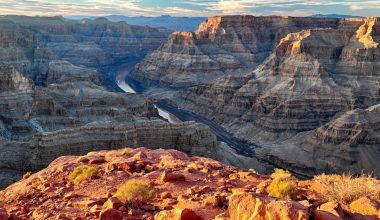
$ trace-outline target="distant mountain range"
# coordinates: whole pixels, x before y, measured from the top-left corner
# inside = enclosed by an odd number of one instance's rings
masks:
[[[132,25],[140,25],[144,26],[145,25],[153,27],[164,27],[176,31],[192,31],[196,30],[201,22],[205,21],[208,17],[175,17],[167,15],[156,17],[152,17],[140,16],[132,17],[120,15],[109,15],[104,17],[111,21],[117,22],[120,21],[124,21]],[[65,16],[69,19],[73,19],[77,20],[86,18],[89,19],[94,19],[99,17],[93,16]]]
[[[364,18],[360,16],[351,15],[335,14],[313,14],[315,15],[311,15],[311,17],[325,17],[340,18]]]

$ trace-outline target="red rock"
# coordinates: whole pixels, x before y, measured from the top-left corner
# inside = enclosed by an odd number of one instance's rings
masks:
[[[296,202],[288,200],[280,200],[273,198],[269,197],[261,196],[257,194],[245,193],[234,195],[229,198],[229,206],[228,208],[231,220],[237,220],[250,219],[254,220],[269,219],[294,220],[294,219],[301,220],[306,220],[309,216],[307,208]]]
[[[112,197],[110,198],[104,203],[103,208],[107,209],[108,208],[118,209],[122,206],[124,205],[119,199],[115,197]]]
[[[182,174],[176,173],[172,173],[164,171],[161,176],[161,181],[165,182],[182,181],[186,181],[186,177]]]
[[[196,214],[193,210],[189,209],[174,209],[176,210],[166,211],[162,211],[156,214],[154,217],[155,220],[203,220],[203,218]]]
[[[92,158],[89,160],[89,164],[101,164],[106,162],[105,158],[103,157],[95,157],[97,158]]]
[[[339,203],[335,202],[328,202],[323,204],[322,204],[318,209],[332,214],[338,218],[339,219],[343,219],[344,217],[344,213],[343,209],[340,205]]]
[[[129,215],[143,215],[147,212],[141,210],[135,209],[130,209],[128,212]]]
[[[162,192],[159,196],[159,198],[163,199],[172,198],[172,195],[168,192]]]
[[[181,211],[180,220],[202,220],[203,218],[197,215],[193,210],[189,209],[184,209]]]
[[[155,209],[155,206],[147,204],[144,205],[140,208],[147,211],[155,211],[156,207]]]
[[[6,212],[5,208],[0,208],[0,220],[8,220],[8,216],[9,218],[7,211]]]
[[[101,212],[99,217],[100,219],[101,220],[122,220],[123,218],[122,213],[119,211],[112,208],[108,208],[110,209],[107,209]]]
[[[209,196],[204,199],[204,203],[206,206],[219,207],[223,207],[226,202],[226,198],[221,196],[217,196],[213,195],[215,196]]]
[[[331,213],[324,211],[318,210],[314,210],[312,214],[313,218],[313,220],[340,220],[343,218],[340,218]]]

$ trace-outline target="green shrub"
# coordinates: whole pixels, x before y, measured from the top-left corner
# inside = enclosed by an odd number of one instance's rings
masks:
[[[349,174],[337,175],[330,175],[322,174],[314,177],[314,181],[319,184],[317,193],[320,194],[325,201],[333,201],[340,202],[344,204],[349,204],[354,201],[362,197],[367,197],[372,198],[376,200],[380,200],[380,181],[368,175],[363,174],[357,177]]]
[[[297,180],[287,171],[285,171],[281,169],[275,169],[275,172],[270,176],[274,179],[273,180],[267,189],[267,193],[271,196],[276,197],[290,199],[294,198],[297,194]]]
[[[118,199],[124,202],[131,202],[134,200],[138,200],[142,202],[147,202],[153,198],[154,194],[154,190],[152,186],[146,181],[142,180],[133,179],[128,181],[124,184],[119,187],[115,195]]]
[[[73,182],[73,183],[77,185],[78,184],[84,180],[88,179],[89,178],[97,177],[98,175],[98,170],[96,167],[85,165],[81,165],[79,166],[78,166],[73,170],[69,176],[69,180]]]

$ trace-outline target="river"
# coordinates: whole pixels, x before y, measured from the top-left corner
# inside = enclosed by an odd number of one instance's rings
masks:
[[[129,71],[124,71],[117,76],[116,81],[117,79],[117,84],[121,90],[122,89],[124,92],[129,93],[137,93],[130,85],[126,83],[125,78],[125,77],[128,72]],[[157,109],[160,116],[165,119],[168,120],[169,123],[175,124],[177,123],[181,123],[182,121],[172,114],[166,111],[161,108],[157,107],[157,105],[154,105],[156,109]]]

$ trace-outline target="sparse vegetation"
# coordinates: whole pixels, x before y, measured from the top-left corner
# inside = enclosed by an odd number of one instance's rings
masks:
[[[23,175],[23,179],[27,179],[33,174],[31,172],[27,172]]]
[[[134,200],[138,200],[142,202],[147,202],[153,198],[154,194],[154,190],[152,186],[146,181],[142,180],[133,179],[128,181],[124,184],[119,187],[115,195],[117,198],[124,202],[131,202]]]
[[[319,194],[322,196],[325,201],[335,201],[340,202],[344,204],[348,204],[362,197],[366,197],[371,198],[376,200],[380,200],[380,181],[368,175],[363,174],[357,177],[349,174],[337,175],[329,175],[324,174],[314,177],[315,183],[319,184],[320,190]]]
[[[73,183],[77,185],[78,184],[84,180],[98,176],[98,170],[96,167],[84,165],[80,165],[73,170],[69,176],[69,180],[73,182]]]
[[[269,186],[268,185],[267,191],[270,196],[289,199],[294,198],[297,194],[297,180],[287,171],[280,169],[275,169],[275,172],[270,176],[274,179],[273,180]]]

